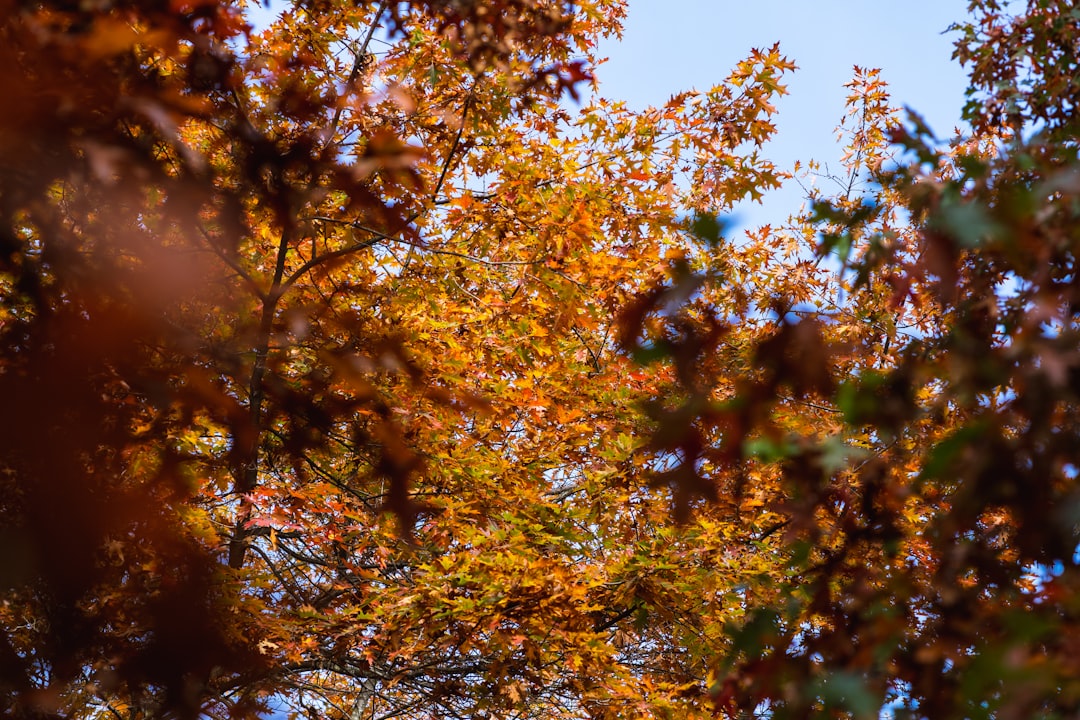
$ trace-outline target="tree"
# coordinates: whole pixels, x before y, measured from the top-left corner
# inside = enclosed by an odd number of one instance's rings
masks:
[[[635,407],[671,384],[665,369],[640,369],[614,348],[617,312],[634,291],[668,273],[668,261],[699,250],[685,207],[726,207],[783,177],[754,148],[767,138],[780,75],[793,67],[775,49],[756,52],[723,85],[639,114],[599,99],[577,113],[557,101],[585,80],[596,35],[617,30],[621,4],[509,1],[502,3],[297,3],[261,34],[246,26],[242,7],[216,3],[18,4],[3,6],[7,93],[18,110],[4,119],[3,384],[13,408],[4,427],[3,679],[7,714],[133,717],[254,714],[272,703],[313,715],[621,715],[697,709],[709,672],[707,650],[740,601],[713,588],[732,528],[702,519],[692,534],[670,528],[665,500],[646,492],[634,450],[647,428]],[[728,580],[771,571],[770,550],[748,542],[723,560]],[[695,178],[691,194],[673,183],[685,171]]]
[[[645,333],[679,371],[682,403],[655,413],[662,424],[654,450],[682,449],[681,463],[669,474],[687,493],[706,496],[725,486],[734,498],[756,493],[782,526],[789,578],[776,600],[749,608],[723,658],[713,699],[727,715],[956,718],[1067,717],[1076,713],[1074,586],[1080,540],[1076,518],[1076,188],[1076,13],[1072,3],[1032,2],[1015,16],[993,1],[971,3],[972,18],[958,26],[957,58],[973,71],[965,114],[971,131],[942,144],[913,112],[901,125],[876,72],[857,68],[845,124],[850,139],[839,196],[812,193],[813,211],[800,226],[805,237],[816,227],[817,264],[832,264],[835,284],[819,289],[802,279],[758,314],[771,328],[746,351],[753,361],[732,379],[729,363],[715,364],[727,329],[706,289],[664,321],[651,312],[671,288],[646,293],[626,320],[625,339]],[[707,262],[690,281],[725,288]]]
[[[1076,571],[1073,295],[1075,20],[1067,3],[1036,2],[1014,19],[989,0],[973,3],[956,55],[973,66],[968,135],[942,146],[915,115],[902,125],[877,70],[857,68],[843,126],[849,141],[838,195],[811,194],[812,212],[733,238],[721,216],[788,177],[761,154],[789,62],[777,48],[755,50],[722,84],[638,113],[596,96],[579,108],[560,101],[589,82],[596,37],[618,31],[618,1],[297,2],[259,33],[246,24],[245,6],[217,2],[5,3],[0,10],[9,112],[0,122],[0,389],[12,410],[3,416],[0,679],[5,714],[28,717],[252,716],[273,710],[299,717],[551,717],[897,715],[936,717],[1063,716],[1076,711],[1071,586]]]

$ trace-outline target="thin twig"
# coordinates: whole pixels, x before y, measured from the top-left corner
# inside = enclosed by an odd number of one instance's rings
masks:
[[[571,328],[573,332],[585,348],[592,362],[593,367],[597,373],[601,373],[601,367],[599,357],[597,354],[585,340],[578,329],[576,325],[572,325]]]
[[[347,225],[370,234],[372,238],[357,244],[319,257],[316,261],[322,261],[360,250],[375,244],[380,241],[391,242],[411,247],[428,253],[456,257],[487,266],[533,266],[543,264],[544,260],[499,261],[482,258],[455,251],[434,248],[417,241],[389,235],[356,222],[340,220],[323,216],[315,216],[312,220]],[[297,277],[310,269],[314,261],[309,261],[294,273],[286,283],[287,286],[296,282]]]
[[[266,302],[266,294],[251,275],[239,264],[220,249],[212,236],[202,223],[198,223],[197,226],[200,232],[206,240],[211,250],[232,270],[243,280],[249,285],[260,301]]]
[[[352,87],[365,63],[368,54],[367,50],[372,40],[379,21],[388,4],[389,0],[382,0],[372,19],[366,35],[361,45],[356,51],[353,64],[345,86],[347,91]],[[326,138],[323,146],[324,150],[331,145],[343,112],[343,105],[339,102],[326,132]]]
[[[466,97],[463,106],[460,124],[452,144],[444,161],[440,176],[436,185],[431,195],[431,201],[435,203],[443,186],[452,162],[454,155],[458,148],[465,128],[467,118],[474,96],[476,83],[475,80]]]

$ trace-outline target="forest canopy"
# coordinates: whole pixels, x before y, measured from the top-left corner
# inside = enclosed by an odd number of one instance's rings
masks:
[[[712,89],[681,88],[663,105],[637,111],[592,91],[599,39],[620,33],[623,0],[295,0],[260,30],[244,0],[0,0],[0,342],[0,712],[15,718],[803,718],[1066,718],[1080,713],[1080,310],[1079,11],[1070,0],[975,1],[951,29],[957,60],[970,72],[962,133],[941,138],[915,112],[895,107],[880,69],[855,66],[838,119],[845,148],[839,171],[809,160],[787,169],[768,159],[778,99],[797,63],[778,46],[755,48]],[[725,220],[735,206],[795,181],[807,187],[807,209],[775,224],[735,232]]]

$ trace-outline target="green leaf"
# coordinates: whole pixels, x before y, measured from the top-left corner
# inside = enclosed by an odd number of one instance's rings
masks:
[[[733,649],[735,653],[743,653],[749,657],[758,657],[771,647],[776,638],[780,633],[780,614],[771,609],[759,609],[751,613],[748,620],[740,625],[733,623],[728,623],[726,635],[731,639]]]
[[[693,235],[708,242],[712,246],[717,246],[722,240],[722,234],[727,224],[720,219],[713,213],[696,213],[690,225],[690,230]]]
[[[974,202],[948,202],[944,204],[934,220],[964,247],[975,248],[988,241],[1000,238],[1004,232],[1004,228],[994,220],[986,208]]]
[[[940,478],[944,476],[966,446],[972,445],[988,430],[985,423],[977,422],[964,427],[938,443],[930,450],[920,475],[920,479]]]
[[[820,453],[818,461],[824,472],[830,475],[848,467],[852,461],[866,456],[867,450],[849,445],[840,437],[834,436],[826,439],[819,447]]]
[[[788,440],[777,441],[766,438],[758,438],[745,441],[743,447],[743,454],[767,462],[772,462],[790,457],[798,453],[798,447]]]
[[[868,689],[864,678],[858,674],[838,670],[819,680],[815,685],[816,694],[822,699],[828,709],[845,709],[851,712],[856,719],[873,720],[877,718],[881,704],[880,700]]]
[[[855,380],[843,382],[839,387],[836,394],[836,404],[843,414],[845,423],[850,426],[857,427],[864,425],[873,417],[879,406],[878,393],[880,388],[886,381],[886,376],[881,373],[870,370],[866,370]]]

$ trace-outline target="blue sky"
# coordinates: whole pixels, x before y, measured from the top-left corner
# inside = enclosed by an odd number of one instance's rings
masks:
[[[623,39],[603,42],[599,52],[610,59],[596,71],[602,96],[627,101],[632,108],[661,104],[676,92],[691,88],[705,89],[721,81],[753,47],[766,48],[779,41],[783,53],[800,67],[787,82],[790,94],[778,103],[778,134],[765,153],[781,167],[790,169],[795,160],[815,159],[835,165],[841,155],[833,130],[844,113],[845,83],[852,77],[852,65],[880,68],[897,104],[910,106],[924,116],[939,137],[949,137],[959,124],[967,73],[951,58],[953,36],[942,32],[966,16],[967,0],[816,0],[631,0]],[[740,207],[736,216],[738,226],[782,221],[799,207],[802,199],[798,185],[789,182],[787,187],[764,198],[764,205]]]

